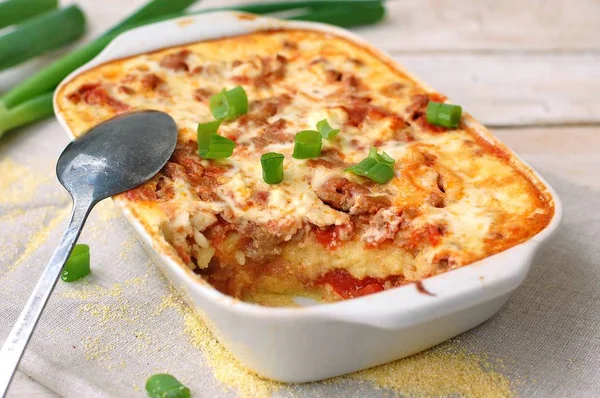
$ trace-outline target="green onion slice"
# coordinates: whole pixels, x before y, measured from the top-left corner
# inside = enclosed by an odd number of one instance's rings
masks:
[[[202,149],[199,145],[199,153],[202,158],[209,159],[221,159],[226,158],[231,156],[235,147],[235,143],[230,139],[216,134],[212,134],[209,138],[207,147]]]
[[[369,156],[361,161],[357,164],[346,169],[344,171],[368,178],[380,184],[387,183],[394,175],[393,165],[396,161],[384,152],[378,154],[376,149],[372,147],[369,152]]]
[[[82,278],[90,273],[90,259],[89,246],[85,244],[76,244],[72,251],[70,256],[62,270],[61,279],[66,282],[72,282]]]
[[[218,129],[221,123],[221,120],[216,120],[211,122],[203,123],[198,124],[197,128],[198,138],[198,144],[199,148],[206,148],[209,144],[210,138],[213,134],[217,134]]]
[[[391,167],[395,164],[395,160],[388,155],[387,153],[383,152],[380,154],[378,154],[376,148],[372,147],[371,146],[368,157],[374,159],[380,163],[386,164],[387,165]]]
[[[321,155],[322,142],[322,138],[321,134],[317,131],[311,130],[305,130],[296,134],[295,139],[295,143],[294,150],[292,156],[297,159],[304,159],[313,158],[317,157]]]
[[[268,184],[279,184],[283,180],[284,172],[283,167],[284,155],[279,153],[271,152],[261,155],[261,162],[263,174],[263,180]]]
[[[327,119],[322,119],[324,120],[319,121],[316,126],[318,131],[321,135],[324,138],[329,140],[336,136],[339,132],[341,130],[337,129],[333,129],[328,123]]]
[[[200,156],[206,159],[219,159],[226,158],[231,156],[235,147],[235,142],[228,138],[218,135],[217,131],[221,121],[217,120],[212,122],[204,123],[198,125],[197,132],[198,152]]]
[[[245,91],[240,85],[230,90],[223,89],[220,93],[211,96],[210,101],[210,108],[213,115],[216,119],[229,121],[234,119],[239,116],[246,114],[248,110],[248,99]]]
[[[178,381],[175,377],[169,374],[155,374],[147,379],[145,387],[147,393],[150,398],[191,398],[191,393],[189,389]]]
[[[461,106],[430,101],[427,106],[426,114],[427,122],[434,125],[450,128],[456,128],[460,123],[462,112]]]

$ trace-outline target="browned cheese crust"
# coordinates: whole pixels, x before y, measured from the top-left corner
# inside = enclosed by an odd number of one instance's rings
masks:
[[[190,269],[222,292],[250,301],[264,302],[276,295],[304,295],[326,300],[356,297],[411,282],[466,265],[519,244],[545,228],[555,211],[550,196],[528,169],[471,117],[465,114],[458,129],[447,129],[430,125],[424,116],[428,101],[446,101],[444,96],[427,88],[379,54],[343,38],[308,30],[265,31],[166,49],[105,64],[85,72],[66,84],[58,96],[58,106],[76,136],[98,123],[126,110],[159,109],[172,115],[179,126],[179,143],[169,163],[149,182],[118,197],[153,238],[157,249]],[[232,157],[220,160],[204,160],[197,154],[196,125],[213,120],[209,106],[210,96],[218,92],[241,84],[249,98],[249,113],[221,126],[218,133],[237,142]],[[341,131],[334,140],[324,140],[322,157],[306,160],[292,159],[295,133],[312,128],[323,118]],[[395,158],[394,179],[381,185],[343,170],[366,157],[371,146]],[[271,186],[263,182],[259,156],[268,151],[285,154],[283,183]]]

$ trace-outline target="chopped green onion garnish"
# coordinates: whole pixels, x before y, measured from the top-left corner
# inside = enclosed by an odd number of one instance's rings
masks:
[[[369,152],[369,156],[357,164],[346,169],[344,171],[350,172],[354,174],[369,178],[374,181],[380,184],[383,184],[389,181],[394,175],[393,165],[396,161],[384,152],[378,154],[376,149],[372,147]]]
[[[216,119],[221,120],[226,119],[231,113],[231,108],[228,100],[226,94],[226,90],[224,89],[219,93],[211,96],[210,101],[210,106],[211,112]]]
[[[333,129],[328,123],[327,119],[324,119],[320,121],[316,124],[318,132],[322,135],[323,138],[327,139],[331,139],[336,135],[338,134],[340,130],[338,129]]]
[[[388,155],[387,153],[383,152],[380,154],[378,154],[376,148],[372,147],[371,146],[368,157],[376,160],[381,163],[385,164],[391,167],[395,164],[395,160]]]
[[[217,131],[221,121],[216,121],[198,124],[197,131],[198,154],[205,159],[221,159],[231,156],[235,147],[235,142],[228,138],[218,135]]]
[[[85,244],[76,244],[72,251],[70,256],[62,270],[61,279],[66,282],[72,282],[82,278],[90,273],[90,261],[89,246]]]
[[[210,108],[214,117],[219,120],[232,120],[239,116],[246,114],[248,110],[248,99],[245,91],[240,85],[230,90],[223,89],[220,93],[213,95],[210,99]]]
[[[279,184],[283,180],[284,172],[283,167],[284,155],[279,153],[271,152],[270,153],[266,153],[261,156],[261,162],[263,173],[263,177],[264,181],[268,184]]]
[[[171,375],[167,374],[156,374],[147,379],[145,387],[147,393],[150,398],[190,398],[191,394],[190,390]]]
[[[461,118],[462,110],[461,106],[430,101],[427,106],[426,114],[427,122],[434,125],[450,128],[454,128],[458,126]]]
[[[203,138],[208,137],[210,137],[210,134],[217,134],[218,129],[221,123],[221,120],[216,120],[211,122],[203,123],[198,124],[197,131],[199,135],[198,138],[198,142],[200,146],[200,135],[201,133]],[[208,141],[206,141],[206,146],[208,143]]]
[[[318,157],[321,154],[322,140],[321,134],[317,131],[311,130],[305,130],[296,134],[295,138],[295,142],[294,151],[292,157],[299,159],[305,159]]]
[[[200,147],[200,140],[199,145],[198,152],[201,157],[205,159],[221,159],[226,158],[231,156],[235,147],[235,143],[230,139],[226,137],[221,136],[217,134],[212,134],[207,138],[203,138],[202,141],[205,144],[207,141],[209,143],[205,146]]]

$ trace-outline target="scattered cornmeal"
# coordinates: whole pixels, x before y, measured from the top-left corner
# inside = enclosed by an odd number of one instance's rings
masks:
[[[9,158],[0,161],[0,207],[9,206],[17,204],[21,206],[30,202],[38,196],[40,186],[53,182],[52,175],[47,173],[39,173],[21,165]],[[10,263],[7,268],[8,271],[13,271],[34,253],[47,239],[50,233],[58,224],[64,218],[69,214],[69,206],[64,206],[48,206],[52,218],[42,221],[44,227],[40,229],[34,234],[28,237],[20,251],[21,253],[18,258]],[[6,212],[1,212],[0,218],[7,223],[17,216],[25,213],[21,208]],[[48,196],[47,191],[43,195]],[[6,256],[6,252],[1,254]]]
[[[82,349],[85,354],[85,359],[90,360],[105,361],[110,359],[110,354],[114,351],[115,347],[114,343],[103,344],[99,337],[86,337],[81,340]]]
[[[486,356],[470,353],[463,349],[453,342],[448,342],[441,345],[407,358],[339,378],[355,380],[368,381],[378,388],[387,389],[406,396],[454,396],[477,397],[510,397],[515,395],[507,377],[492,370],[493,366],[487,361]]]
[[[46,225],[33,234],[26,243],[24,249],[19,257],[9,268],[9,270],[14,270],[26,260],[43,244],[47,241],[48,237],[54,228],[70,213],[70,209],[67,207],[59,208],[55,211],[55,215],[48,221]]]
[[[368,382],[378,389],[384,389],[403,396],[421,397],[444,396],[485,397],[510,397],[515,395],[508,378],[493,370],[494,366],[488,361],[486,356],[470,353],[451,341],[421,353],[384,365],[328,380],[327,383],[353,382]],[[280,389],[294,387],[262,378],[240,364],[224,346],[220,344],[203,321],[201,316],[182,303],[179,307],[184,313],[185,334],[190,338],[192,345],[201,350],[212,369],[214,375],[217,380],[236,391],[242,397],[270,396],[274,392]],[[174,302],[172,296],[168,301]]]
[[[26,167],[22,166],[7,157],[0,162],[0,175],[3,177],[0,180],[0,192],[2,192],[2,196],[0,200],[0,204],[18,204],[32,200],[40,185],[54,181],[51,174],[34,173]]]
[[[286,386],[285,384],[262,378],[244,367],[214,336],[199,316],[186,306],[184,310],[184,316],[185,334],[189,336],[193,346],[202,350],[203,354],[212,370],[214,377],[220,382],[238,392],[241,397],[267,397],[272,395],[272,393]]]

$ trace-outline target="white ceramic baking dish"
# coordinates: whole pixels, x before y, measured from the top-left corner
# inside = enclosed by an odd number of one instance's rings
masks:
[[[554,200],[555,214],[548,226],[528,241],[498,254],[459,269],[426,279],[422,285],[435,296],[424,294],[413,284],[346,301],[295,308],[271,308],[242,302],[222,294],[205,283],[198,282],[198,277],[160,252],[145,229],[120,202],[125,215],[176,288],[181,291],[189,302],[207,316],[210,326],[221,341],[241,362],[262,376],[285,382],[307,382],[345,374],[405,357],[447,340],[480,324],[496,313],[525,278],[537,250],[559,226],[562,218],[562,206],[554,190],[535,171],[530,173],[540,180]],[[269,28],[303,28],[332,33],[371,48],[365,41],[345,30],[322,24],[284,21],[260,17],[254,19],[240,18],[237,12],[218,12],[162,22],[139,28],[120,35],[98,56],[66,78],[65,82],[84,71],[106,62],[163,48],[204,40],[236,35]],[[58,120],[65,130],[74,137],[54,102]],[[392,60],[377,49],[372,50],[383,59]],[[489,140],[494,140],[487,131],[480,131]]]

